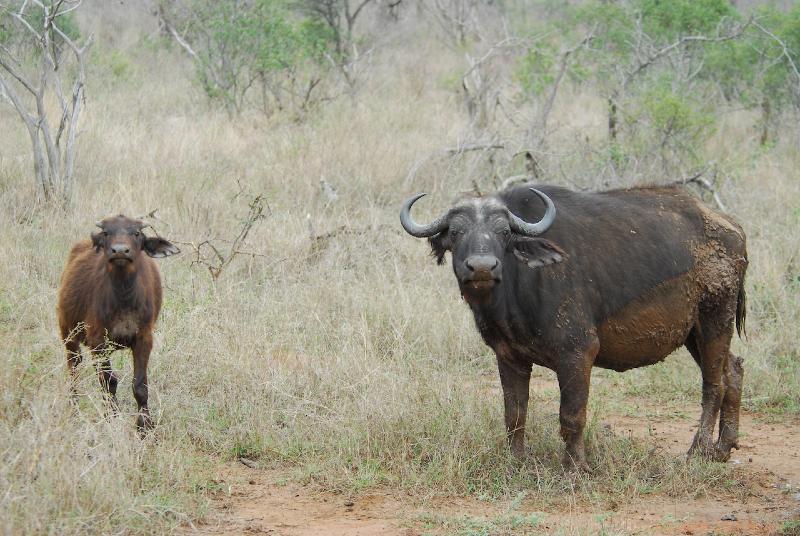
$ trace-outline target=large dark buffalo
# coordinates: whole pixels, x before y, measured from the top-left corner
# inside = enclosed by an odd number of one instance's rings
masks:
[[[740,336],[745,321],[745,293],[743,285],[747,263],[744,232],[729,216],[713,211],[679,187],[643,187],[596,193],[578,193],[560,187],[544,186],[537,190],[523,186],[491,196],[464,200],[427,226],[414,223],[409,209],[424,193],[406,200],[400,214],[403,228],[414,237],[427,237],[440,265],[447,250],[452,254],[453,268],[464,300],[469,304],[483,339],[496,353],[504,397],[506,426],[512,453],[522,457],[531,368],[534,363],[555,370],[559,382],[561,435],[566,444],[566,462],[588,470],[583,439],[592,366],[622,371],[659,362],[684,344],[702,371],[702,411],[699,428],[689,451],[724,462],[737,444],[743,361],[729,351],[735,321]],[[719,412],[720,431],[715,444],[712,437]]]

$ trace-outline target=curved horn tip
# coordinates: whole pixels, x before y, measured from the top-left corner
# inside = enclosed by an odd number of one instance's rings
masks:
[[[546,205],[546,211],[541,220],[536,223],[528,223],[512,213],[511,220],[512,227],[518,232],[524,235],[531,236],[537,236],[545,232],[552,224],[555,219],[556,209],[552,200],[545,193],[533,188],[528,189],[538,195]]]
[[[400,213],[400,222],[405,231],[411,235],[418,238],[423,238],[432,236],[440,232],[446,225],[446,221],[444,216],[438,218],[427,225],[421,225],[416,223],[410,215],[410,210],[414,203],[427,193],[419,193],[406,199],[403,204]]]
[[[95,226],[102,229],[102,220],[98,220],[95,222]]]
[[[555,206],[552,200],[545,194],[539,190],[532,188],[528,189],[535,193],[544,201],[548,208],[548,212],[551,211],[553,212],[553,217],[555,214]]]
[[[550,200],[549,196],[548,196],[539,190],[535,188],[529,187],[529,190],[535,193],[541,198],[544,200]]]

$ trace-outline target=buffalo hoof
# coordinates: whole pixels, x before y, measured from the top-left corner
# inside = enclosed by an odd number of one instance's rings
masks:
[[[715,448],[711,456],[711,460],[717,462],[727,462],[730,458],[731,453],[730,450],[724,450]]]
[[[696,435],[687,453],[687,458],[696,457],[709,460],[714,458],[715,447],[709,437],[700,438]]]
[[[149,414],[145,413],[142,413],[137,416],[136,424],[140,437],[144,437],[148,431],[154,427],[154,424]]]
[[[119,408],[117,399],[115,395],[107,395],[106,400],[107,400],[106,407],[106,416],[109,418],[116,417],[119,413]]]
[[[574,457],[566,453],[563,462],[564,467],[568,469],[569,471],[582,474],[590,474],[593,472],[585,458],[586,457]]]
[[[725,441],[718,441],[714,448],[713,457],[712,456],[713,461],[722,462],[727,462],[730,458],[732,449],[739,449],[739,445],[735,442]]]
[[[525,450],[523,446],[516,447],[512,446],[511,453],[513,457],[516,462],[523,462],[525,459]]]
[[[687,454],[687,457],[698,457],[707,460],[717,462],[726,462],[729,460],[731,453],[731,449],[735,446],[728,446],[728,447],[717,445],[706,445],[700,446],[692,445]]]

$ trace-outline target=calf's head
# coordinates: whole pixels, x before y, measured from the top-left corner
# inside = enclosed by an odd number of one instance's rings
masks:
[[[501,200],[495,197],[472,199],[456,205],[445,214],[427,225],[420,225],[411,218],[410,211],[413,204],[426,194],[417,194],[404,202],[400,215],[401,223],[406,232],[416,237],[427,237],[439,264],[443,263],[446,250],[451,252],[454,272],[465,297],[486,294],[503,281],[504,262],[521,262],[532,268],[562,261],[566,255],[557,245],[547,240],[536,237],[546,231],[555,220],[556,210],[552,200],[542,192],[531,188],[548,207],[540,222],[529,223],[512,213]]]
[[[142,252],[154,258],[164,257],[179,253],[179,249],[171,243],[163,238],[146,236],[142,230],[148,226],[140,220],[129,218],[123,215],[106,218],[96,223],[100,230],[91,234],[92,243],[98,253],[102,251],[108,263],[108,269],[134,270],[135,261]]]

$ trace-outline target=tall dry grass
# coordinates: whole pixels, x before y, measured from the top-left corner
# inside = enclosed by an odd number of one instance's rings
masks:
[[[7,105],[0,108],[0,329],[0,522],[5,533],[164,533],[204,516],[217,465],[238,456],[256,457],[332,489],[362,489],[382,484],[418,489],[419,493],[503,496],[525,489],[543,503],[602,500],[658,491],[681,497],[736,485],[738,475],[725,466],[674,459],[647,442],[612,436],[601,426],[604,409],[630,394],[699,402],[700,376],[687,356],[621,375],[598,370],[594,377],[602,397],[592,399],[589,439],[594,475],[574,479],[561,470],[556,408],[549,394],[533,395],[528,463],[518,467],[507,456],[494,358],[478,336],[448,268],[435,267],[425,244],[402,233],[396,218],[401,199],[417,190],[433,192],[419,207],[420,220],[440,212],[459,191],[492,188],[491,168],[481,156],[443,157],[440,150],[470,139],[472,132],[451,81],[463,59],[410,23],[388,37],[355,99],[338,99],[298,123],[288,116],[266,119],[255,112],[233,121],[207,103],[192,81],[192,69],[178,53],[130,35],[123,16],[96,23],[108,34],[97,45],[78,150],[76,200],[64,210],[38,204],[25,133]],[[158,426],[144,441],[134,435],[130,355],[118,351],[112,362],[120,374],[121,416],[107,419],[92,364],[80,366],[79,405],[69,405],[64,355],[56,330],[54,307],[58,280],[70,244],[89,235],[95,220],[110,213],[147,214],[158,209],[151,221],[163,236],[183,243],[183,255],[160,262],[166,294],[150,368],[151,409]],[[767,149],[758,146],[749,116],[734,113],[724,118],[707,151],[733,171],[720,194],[747,231],[750,251],[748,341],[734,343],[746,363],[744,404],[747,409],[769,410],[777,416],[800,413],[796,336],[800,306],[797,256],[800,245],[800,157],[789,139]],[[565,89],[551,120],[559,126],[547,164],[554,183],[597,186],[603,184],[602,165],[587,160],[582,139],[603,137],[604,122],[598,100],[584,90]],[[268,217],[253,227],[244,249],[263,256],[238,256],[215,281],[194,259],[192,245],[211,238],[223,247],[238,233],[250,199],[260,192],[269,200]],[[330,201],[319,186],[321,176],[338,190],[338,200]],[[316,236],[347,227],[312,247],[309,219]],[[515,130],[500,121],[497,128],[513,140]],[[512,171],[516,164],[508,157],[503,171]]]

